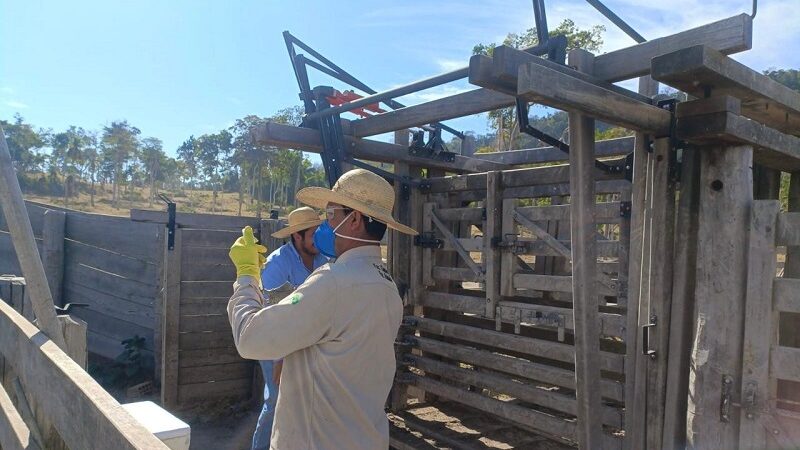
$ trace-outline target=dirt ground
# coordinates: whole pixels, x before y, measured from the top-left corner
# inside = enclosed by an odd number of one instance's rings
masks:
[[[509,449],[542,450],[565,450],[571,448],[517,428],[488,415],[451,402],[441,401],[434,405],[418,404],[401,413],[389,415],[393,448],[400,450],[420,449],[425,450],[463,449],[468,450]],[[191,450],[245,450],[250,448],[250,443],[260,409],[254,406],[246,409],[238,408],[207,417],[200,415],[184,418],[191,426]]]

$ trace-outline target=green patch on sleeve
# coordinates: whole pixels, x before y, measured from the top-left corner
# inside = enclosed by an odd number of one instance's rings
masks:
[[[290,296],[290,303],[294,305],[299,303],[302,300],[303,296],[301,293],[295,293]]]

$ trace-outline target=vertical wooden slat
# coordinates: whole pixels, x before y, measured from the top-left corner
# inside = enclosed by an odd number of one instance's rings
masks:
[[[645,260],[649,258],[649,246],[644,244],[646,216],[645,210],[650,162],[650,136],[640,132],[635,135],[634,161],[631,197],[631,208],[628,283],[628,296],[626,314],[626,353],[625,376],[625,428],[626,434],[624,443],[626,449],[644,449],[645,429],[645,410],[644,395],[636,396],[638,381],[644,377],[645,369],[645,362],[641,357],[641,344],[639,340],[639,314],[641,300],[647,298],[646,291],[649,285],[642,282],[642,271]],[[656,95],[659,84],[647,76],[639,78],[639,93],[649,96]]]
[[[684,149],[681,167],[681,189],[677,212],[675,239],[672,298],[667,376],[664,428],[662,450],[685,449],[687,399],[692,328],[696,266],[696,250],[699,183],[699,150],[692,148]]]
[[[61,306],[63,305],[62,290],[64,271],[64,238],[66,218],[66,213],[58,210],[48,210],[44,212],[43,239],[43,263],[54,304]]]
[[[658,449],[662,443],[670,323],[672,282],[674,221],[675,192],[674,185],[670,180],[670,140],[666,138],[656,139],[654,147],[652,179],[648,180],[651,185],[651,221],[648,239],[650,247],[650,258],[646,272],[649,285],[649,310],[647,316],[656,318],[656,326],[650,329],[650,347],[657,352],[655,358],[647,358],[646,401],[646,449]],[[640,308],[640,319],[644,318],[642,313]]]
[[[161,399],[164,406],[168,408],[176,408],[178,400],[179,338],[181,269],[182,230],[176,227],[174,238],[174,249],[170,251],[164,238],[164,271],[162,321],[162,352]]]
[[[729,389],[732,395],[738,394],[741,378],[744,305],[746,296],[748,227],[750,222],[750,209],[753,203],[752,170],[753,147],[709,147],[701,149],[697,275],[694,342],[693,342],[687,414],[687,446],[700,450],[726,448],[737,448],[739,435],[739,409],[731,406],[727,422],[721,415],[721,397],[724,389]]]
[[[740,418],[739,442],[741,450],[756,450],[766,448],[767,444],[765,429],[760,420],[761,414],[770,414],[769,364],[772,330],[774,326],[772,319],[772,288],[776,270],[775,232],[778,214],[780,210],[780,202],[776,200],[754,201],[750,219],[747,268],[747,286],[744,313],[745,319],[741,394],[740,399],[744,410]],[[753,393],[755,404],[747,405],[747,398]]]
[[[578,419],[577,434],[579,446],[586,449],[602,448],[602,444],[599,355],[598,297],[596,288],[597,272],[597,261],[595,249],[596,231],[594,220],[595,192],[594,167],[594,119],[573,112],[569,114],[570,154],[570,220],[571,236],[573,308],[575,332],[575,361],[577,396],[577,415]],[[585,51],[573,50],[569,56],[569,62],[581,71],[591,73],[594,56]]]
[[[423,256],[422,263],[422,279],[424,286],[428,287],[436,285],[432,275],[434,252],[431,248],[424,248],[422,251]],[[426,234],[431,233],[433,230],[431,215],[432,215],[436,205],[435,203],[426,203],[423,205],[422,232]]]
[[[501,252],[501,272],[500,276],[501,286],[501,295],[510,297],[514,296],[513,279],[514,275],[518,271],[517,267],[516,256],[510,249],[506,248]],[[518,204],[518,199],[512,198],[503,200],[501,240],[514,239],[516,232],[516,225],[514,221],[513,214]]]
[[[797,315],[779,315],[779,329],[782,331],[781,336],[781,341],[788,345],[800,347],[800,319]],[[800,246],[787,246],[784,267],[784,277],[800,278]],[[800,172],[793,172],[790,178],[788,197],[788,212],[800,212]]]
[[[492,171],[487,173],[487,194],[485,206],[486,226],[483,235],[484,258],[483,265],[485,275],[486,301],[486,310],[485,314],[487,318],[494,318],[497,304],[500,300],[501,290],[501,275],[500,271],[501,263],[501,253],[499,248],[492,245],[492,239],[497,238],[502,239],[503,216],[502,181],[502,172]]]

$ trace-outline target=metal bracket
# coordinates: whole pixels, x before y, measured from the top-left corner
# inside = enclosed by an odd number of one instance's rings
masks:
[[[168,221],[167,222],[167,247],[169,251],[174,250],[174,244],[176,224],[176,205],[170,198],[163,194],[159,194],[158,197],[167,204]]]
[[[410,188],[409,183],[403,182],[400,187],[401,191],[401,197],[403,201],[407,201],[410,199],[410,195],[411,191]]]
[[[412,140],[408,148],[409,155],[413,156],[426,158],[448,162],[454,162],[456,154],[447,150],[447,148],[443,142],[441,136],[441,127],[436,127],[430,133],[428,141],[425,142],[425,130],[420,130],[412,133]]]
[[[725,423],[730,422],[730,411],[732,404],[731,400],[733,387],[733,377],[729,375],[723,375],[722,378],[721,397],[720,404],[720,420]]]
[[[756,397],[757,383],[753,381],[749,381],[744,385],[742,404],[741,406],[744,411],[746,418],[750,419],[754,419],[756,412]]]
[[[444,241],[445,240],[433,237],[436,236],[431,232],[426,232],[428,233],[423,233],[414,237],[414,245],[423,248],[440,249],[444,247]]]
[[[651,359],[655,360],[657,355],[656,350],[650,349],[650,329],[655,327],[657,323],[657,316],[653,314],[650,318],[650,323],[646,324],[641,327],[642,337],[641,335],[642,343],[642,354],[647,356]]]
[[[625,169],[625,174],[624,176],[627,181],[632,182],[633,180],[634,153],[632,152],[626,156],[624,165]]]
[[[632,202],[630,201],[621,201],[620,204],[620,217],[626,218],[630,218],[632,209]]]

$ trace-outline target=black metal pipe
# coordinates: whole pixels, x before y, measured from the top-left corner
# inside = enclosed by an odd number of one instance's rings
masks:
[[[646,42],[646,39],[637,32],[623,20],[607,7],[599,0],[585,0],[624,32],[638,43]]]
[[[348,103],[335,107],[322,110],[308,115],[309,119],[317,118],[345,112],[367,105],[385,101],[393,98],[398,97],[429,88],[468,77],[468,67],[460,69],[435,76],[382,92],[370,95]]]
[[[537,33],[538,41],[540,45],[545,44],[549,39],[549,33],[544,4],[544,0],[533,0],[534,17]]]

